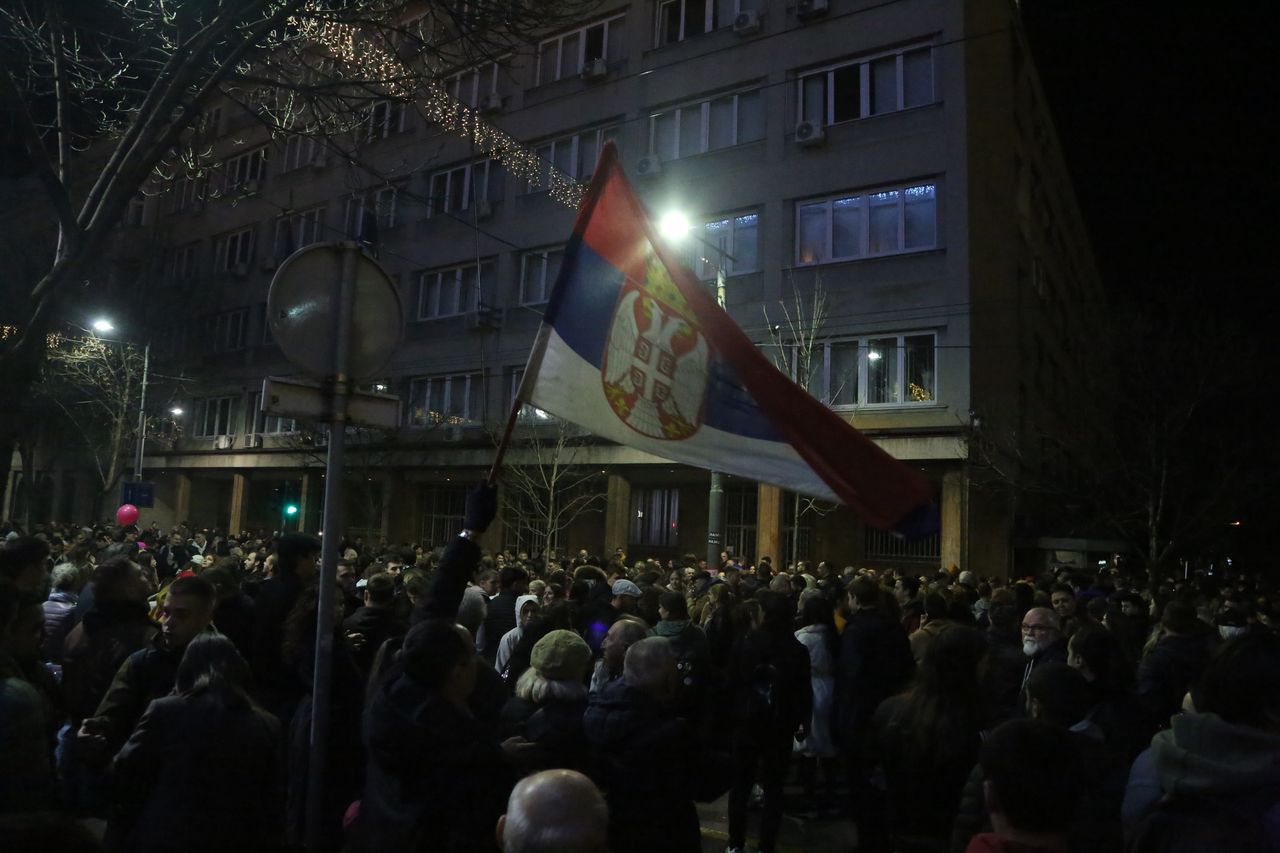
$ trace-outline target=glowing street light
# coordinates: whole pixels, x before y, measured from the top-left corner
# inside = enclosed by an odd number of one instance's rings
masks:
[[[690,220],[683,212],[673,210],[664,214],[659,221],[659,232],[667,239],[673,242],[680,242],[687,236],[691,228]]]
[[[179,406],[174,406],[169,409],[169,413],[175,417],[179,417],[184,414],[184,410]]]
[[[115,330],[114,325],[110,319],[104,318],[98,318],[92,321],[91,326],[94,331],[98,333],[109,333]]]

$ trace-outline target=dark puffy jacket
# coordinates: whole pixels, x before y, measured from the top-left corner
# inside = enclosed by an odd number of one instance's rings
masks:
[[[1155,725],[1162,727],[1167,725],[1171,716],[1179,711],[1185,693],[1204,671],[1215,645],[1216,635],[1207,633],[1171,634],[1161,638],[1140,662],[1138,670],[1136,693]]]
[[[73,593],[55,590],[43,604],[45,627],[45,638],[41,649],[45,659],[56,664],[61,664],[66,637],[78,622],[78,617],[76,608],[77,596]]]
[[[697,812],[694,805],[692,772],[696,769],[695,745],[688,725],[670,709],[618,679],[592,698],[583,719],[583,730],[592,751],[592,776],[605,791],[610,809],[609,848],[614,853],[662,850],[695,853],[701,849]]]
[[[165,649],[162,637],[155,637],[150,646],[131,654],[120,667],[93,715],[105,728],[104,733],[113,754],[124,744],[150,703],[171,693],[182,654]]]
[[[364,716],[364,732],[368,761],[358,832],[359,850],[407,853],[418,851],[465,851],[492,850],[495,821],[502,813],[514,779],[504,762],[501,746],[470,715],[465,714],[405,673],[390,676],[376,692]]]
[[[279,776],[280,724],[272,715],[248,703],[206,693],[194,696],[172,696],[154,700],[113,762],[111,778],[117,798],[127,813],[131,829],[122,848],[129,853],[171,853],[177,849],[197,853],[234,850],[261,853],[278,849],[280,839]]]
[[[521,769],[527,772],[563,768],[587,772],[589,754],[582,730],[583,716],[588,704],[585,698],[579,701],[548,701],[540,705],[518,697],[511,697],[502,709],[499,731],[500,738],[519,736],[532,743],[536,744],[538,748],[520,756]]]
[[[875,710],[883,700],[896,693],[908,683],[914,669],[914,662],[906,632],[900,623],[873,609],[864,609],[853,613],[842,634],[837,669],[836,712],[836,735],[846,750],[856,748],[870,731],[870,723]]]

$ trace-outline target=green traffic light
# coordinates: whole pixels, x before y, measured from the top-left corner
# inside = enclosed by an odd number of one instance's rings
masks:
[[[291,516],[298,514],[298,506],[291,504],[286,506],[285,510],[286,514]]]

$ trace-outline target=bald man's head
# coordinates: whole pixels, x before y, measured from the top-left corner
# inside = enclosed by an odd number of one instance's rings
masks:
[[[508,800],[507,813],[500,818],[496,830],[497,839],[504,853],[606,853],[608,812],[602,796],[593,783],[584,775],[575,771],[560,769],[541,772],[527,777],[517,784]]]

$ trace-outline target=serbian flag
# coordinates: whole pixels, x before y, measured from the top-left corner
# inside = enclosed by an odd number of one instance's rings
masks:
[[[919,471],[899,462],[779,371],[754,345],[701,284],[656,238],[652,223],[622,171],[612,142],[602,150],[592,183],[579,208],[573,232],[518,394],[518,399],[608,439],[672,461],[740,476],[844,504],[875,527],[914,536],[937,528],[932,487]]]

